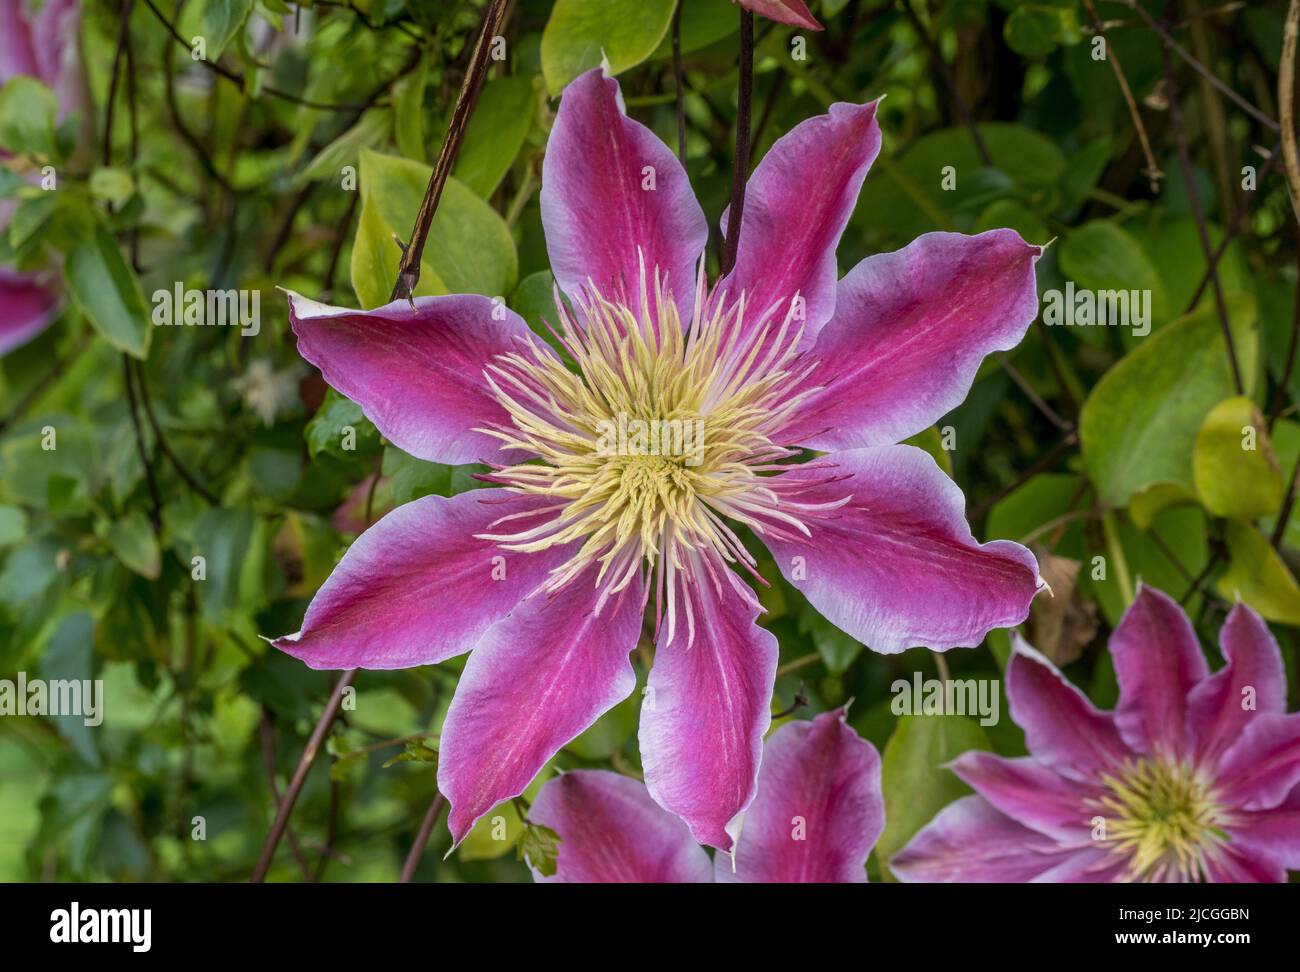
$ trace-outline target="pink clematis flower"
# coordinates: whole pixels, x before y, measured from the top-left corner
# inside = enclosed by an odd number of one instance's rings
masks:
[[[60,106],[60,120],[83,103],[84,95],[79,61],[76,55],[77,24],[79,13],[77,0],[47,0],[37,11],[22,0],[0,0],[0,87],[16,75],[29,75],[48,85],[54,90]],[[0,356],[28,341],[44,330],[55,319],[58,302],[57,294],[48,288],[37,274],[19,272],[0,267]],[[0,234],[5,230],[14,208],[13,201],[0,199]],[[0,144],[0,160],[9,156]]]
[[[712,861],[680,819],[662,810],[639,781],[612,772],[581,770],[564,774],[545,783],[529,812],[529,820],[554,830],[562,839],[553,875],[543,876],[530,861],[535,881],[549,883],[862,883],[866,881],[865,863],[884,826],[880,757],[875,748],[846,725],[843,709],[781,727],[767,742],[758,780],[756,797],[745,814],[743,834],[733,855],[719,854]]]
[[[1121,693],[1114,713],[1099,711],[1042,656],[1019,640],[1007,669],[1007,691],[1014,720],[1024,729],[1030,757],[1009,760],[984,752],[967,752],[951,768],[977,792],[946,807],[892,860],[892,870],[904,881],[977,882],[1279,882],[1300,865],[1300,714],[1286,714],[1286,675],[1277,643],[1259,615],[1239,602],[1229,614],[1219,637],[1226,665],[1211,675],[1193,629],[1179,605],[1165,594],[1144,586],[1111,637],[1110,648]]]
[[[441,733],[438,778],[457,842],[482,813],[523,790],[551,755],[634,690],[630,658],[652,597],[658,642],[638,732],[647,787],[655,802],[684,819],[699,842],[729,850],[731,823],[752,801],[777,664],[777,639],[755,623],[761,606],[739,572],[758,575],[736,525],[765,541],[783,574],[831,621],[878,652],[977,645],[990,629],[1020,623],[1041,583],[1033,555],[1013,542],[976,543],[965,520],[961,492],[924,451],[895,443],[926,428],[963,399],[985,354],[1019,343],[1037,310],[1033,266],[1041,251],[1009,231],[926,234],[901,251],[867,258],[837,284],[835,250],[881,138],[874,105],[839,104],[794,128],[774,145],[750,178],[735,269],[709,292],[702,276],[708,225],[677,158],[651,131],[626,116],[616,81],[596,69],[573,81],[563,95],[544,161],[541,211],[557,289],[557,316],[567,364],[498,301],[474,295],[424,298],[361,312],[289,296],[299,351],[336,389],[356,401],[387,439],[419,458],[444,463],[489,462],[494,488],[414,501],[388,514],[357,540],[310,604],[300,631],[273,643],[316,668],[392,668],[435,663],[472,649]],[[804,463],[792,461],[810,449],[830,453]]]
[[[768,19],[794,26],[817,31],[824,29],[813,16],[803,0],[732,0],[742,7]]]

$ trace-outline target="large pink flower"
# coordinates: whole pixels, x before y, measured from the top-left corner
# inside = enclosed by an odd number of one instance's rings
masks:
[[[48,85],[54,90],[60,106],[60,119],[83,103],[80,69],[76,54],[77,21],[79,16],[77,0],[47,0],[37,12],[22,0],[0,0],[0,87],[17,75],[29,75]],[[59,298],[37,275],[0,268],[0,355],[26,342],[44,330],[55,318]],[[13,202],[0,199],[0,234],[4,231],[12,214]],[[0,145],[0,159],[8,157],[4,146]]]
[[[554,874],[545,876],[533,865],[534,879],[540,882],[575,883],[694,883],[711,881],[757,883],[865,883],[865,862],[884,826],[880,757],[876,750],[845,724],[843,710],[821,714],[810,722],[792,722],[776,731],[766,745],[754,800],[744,815],[743,832],[733,855],[719,854],[711,861],[684,824],[653,801],[642,783],[608,771],[575,771],[546,782],[528,813],[530,821],[553,829],[561,838]]]
[[[951,768],[977,792],[948,806],[893,859],[892,870],[904,881],[1005,882],[1097,882],[1142,881],[1279,882],[1300,865],[1300,714],[1285,714],[1286,678],[1278,645],[1260,616],[1241,603],[1232,608],[1220,635],[1226,665],[1211,675],[1190,622],[1177,603],[1159,591],[1144,586],[1111,637],[1110,649],[1121,693],[1114,713],[1099,711],[1042,656],[1019,640],[1007,668],[1007,691],[1014,720],[1023,728],[1030,757],[1011,760],[975,750],[959,757]]]
[[[435,663],[473,648],[442,730],[438,776],[456,840],[490,807],[522,791],[545,761],[635,687],[629,658],[653,595],[657,651],[641,715],[640,742],[647,787],[657,803],[684,819],[699,842],[730,849],[729,825],[752,801],[776,669],[777,639],[754,622],[762,609],[741,574],[757,574],[740,526],[766,543],[782,573],[831,621],[878,652],[977,645],[991,628],[1019,624],[1041,584],[1033,556],[1013,542],[976,543],[964,518],[962,493],[924,451],[896,443],[930,425],[963,399],[985,354],[1016,345],[1037,313],[1033,265],[1041,251],[1009,231],[926,234],[901,251],[866,258],[837,284],[835,249],[880,141],[875,104],[839,104],[798,126],[773,145],[750,179],[735,269],[710,292],[701,276],[707,224],[674,152],[624,113],[616,81],[592,70],[566,88],[545,156],[540,208],[558,291],[557,316],[565,360],[533,336],[521,318],[485,296],[433,297],[359,313],[291,295],[290,312],[301,352],[337,390],[358,402],[386,438],[419,458],[444,463],[489,462],[496,488],[418,500],[389,514],[357,540],[307,610],[301,631],[274,643],[315,668],[391,668]],[[829,454],[795,463],[813,449]]]

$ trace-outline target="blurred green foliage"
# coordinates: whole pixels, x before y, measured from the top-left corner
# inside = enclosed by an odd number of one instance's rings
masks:
[[[385,301],[449,115],[483,6],[482,0],[371,0],[293,5],[276,0],[156,0],[181,37],[205,36],[208,62],[198,63],[146,4],[134,4],[107,154],[101,152],[123,3],[87,2],[81,43],[93,110],[61,123],[52,92],[22,76],[0,88],[0,191],[14,211],[0,242],[0,263],[53,268],[67,294],[58,324],[0,362],[0,676],[103,678],[108,701],[103,725],[21,716],[0,718],[0,879],[241,880],[249,875],[283,789],[329,692],[332,677],[275,652],[259,637],[297,630],[306,603],[366,521],[413,497],[474,488],[473,469],[440,467],[403,455],[297,357],[280,287],[334,303],[369,307]],[[1106,57],[1080,0],[823,0],[810,4],[827,29],[814,35],[759,20],[755,72],[755,162],[784,131],[835,102],[879,98],[885,142],[839,250],[841,270],[929,231],[1010,226],[1047,248],[1039,288],[1149,291],[1150,335],[1119,327],[1034,327],[1020,349],[986,364],[966,402],[920,439],[965,490],[977,536],[1017,539],[1035,548],[1056,595],[1037,601],[1026,633],[1102,706],[1115,700],[1105,639],[1140,580],[1184,598],[1211,657],[1225,607],[1240,596],[1275,623],[1294,685],[1300,528],[1283,498],[1300,451],[1300,376],[1290,366],[1296,284],[1294,218],[1276,165],[1263,172],[1276,133],[1225,99],[1178,57],[1166,78],[1160,39],[1126,4],[1100,2]],[[518,0],[426,247],[419,293],[475,292],[504,299],[543,334],[553,299],[538,206],[540,166],[559,88],[603,58],[620,77],[629,111],[676,146],[670,0]],[[463,659],[429,669],[364,673],[306,784],[272,879],[394,880],[432,794],[438,730]],[[1009,717],[986,729],[963,717],[894,716],[890,683],[936,667],[928,651],[876,656],[827,623],[765,561],[764,620],[782,644],[774,711],[806,684],[812,712],[853,700],[851,723],[882,749],[889,820],[870,871],[888,879],[887,856],[964,787],[940,765],[968,747],[1024,751]],[[688,172],[715,224],[729,195],[737,80],[737,13],[728,0],[688,0],[681,18]],[[1173,4],[1172,35],[1229,88],[1274,118],[1283,3],[1269,0],[1212,9],[1210,0]],[[521,839],[544,857],[549,839],[520,821],[526,799],[486,818],[459,853],[442,862],[446,830],[436,832],[418,876],[443,881],[527,880],[513,847]],[[147,295],[175,285],[261,292],[261,330],[151,326]],[[635,694],[559,755],[554,765],[637,769]],[[983,649],[948,653],[952,673],[998,678],[1008,639],[996,632]],[[1112,68],[1120,61],[1164,178],[1153,179]],[[24,176],[44,163],[59,170],[58,192],[41,191]],[[1201,228],[1212,248],[1227,245],[1208,286]],[[1225,342],[1225,313],[1242,382],[1237,389]]]

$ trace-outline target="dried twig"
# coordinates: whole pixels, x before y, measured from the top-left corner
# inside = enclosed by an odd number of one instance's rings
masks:
[[[406,859],[398,883],[410,883],[413,878],[438,819],[446,803],[445,799],[441,793],[436,793],[425,815]]]
[[[734,267],[742,225],[746,186],[749,170],[749,151],[752,105],[754,33],[753,13],[741,7],[739,84],[735,150],[730,204],[720,272],[725,276]]]
[[[484,16],[483,23],[449,121],[447,133],[435,164],[408,243],[404,246],[395,284],[389,300],[406,299],[413,302],[413,293],[419,279],[422,254],[444,186],[454,164],[487,72],[490,47],[502,24],[508,0],[492,0]]]
[[[1158,191],[1163,174],[1155,160],[1149,137],[1124,72],[1117,53],[1109,43],[1109,39],[1105,37],[1104,26],[1099,17],[1092,0],[1082,0],[1096,33],[1101,35],[1106,42],[1106,57],[1116,78],[1135,130],[1147,165],[1146,173],[1150,181],[1153,194]]]
[[[272,862],[277,846],[287,827],[290,815],[306,779],[307,775],[338,712],[345,692],[356,676],[356,669],[345,671],[337,683],[323,712],[311,735],[283,797],[279,804],[276,816],[263,846],[251,878],[251,883],[262,883]]]

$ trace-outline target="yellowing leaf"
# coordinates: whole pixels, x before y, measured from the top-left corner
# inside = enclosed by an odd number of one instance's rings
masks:
[[[1274,513],[1281,505],[1284,489],[1283,476],[1270,442],[1265,419],[1251,399],[1243,395],[1224,400],[1209,413],[1196,437],[1193,459],[1194,478],[1197,491],[1206,509],[1218,516],[1252,519]]]
[[[1230,600],[1240,599],[1271,621],[1294,625],[1300,624],[1300,586],[1282,559],[1262,534],[1253,525],[1230,520],[1225,534],[1230,554],[1229,568],[1221,577],[1217,585],[1220,592]]]

